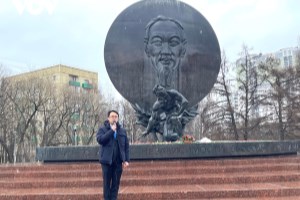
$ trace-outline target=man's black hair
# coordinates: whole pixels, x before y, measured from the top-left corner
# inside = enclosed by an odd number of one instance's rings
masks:
[[[114,112],[115,113],[118,115],[119,118],[119,113],[115,110],[110,110],[109,112],[108,110],[107,117],[111,116],[110,115],[110,113]]]

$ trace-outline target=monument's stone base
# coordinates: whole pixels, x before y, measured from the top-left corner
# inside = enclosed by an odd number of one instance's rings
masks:
[[[297,154],[300,150],[300,139],[295,141],[258,141],[244,142],[230,141],[206,143],[180,144],[142,144],[130,145],[130,156],[131,160],[150,160],[165,159],[210,158],[232,157],[263,156],[274,155]],[[90,161],[99,161],[99,146],[68,146],[66,147],[42,147],[36,149],[36,160],[46,162],[57,162]]]

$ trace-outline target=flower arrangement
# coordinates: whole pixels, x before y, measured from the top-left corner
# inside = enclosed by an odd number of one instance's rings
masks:
[[[194,136],[190,135],[185,135],[182,137],[183,143],[191,143],[195,141],[195,140]]]

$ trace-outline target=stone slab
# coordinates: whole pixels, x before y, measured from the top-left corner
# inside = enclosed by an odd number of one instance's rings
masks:
[[[204,143],[182,144],[175,143],[171,144],[140,144],[130,145],[130,156],[131,160],[157,160],[176,159],[211,158],[234,157],[264,156],[275,155],[297,154],[300,150],[300,140],[295,140],[293,141],[262,141],[240,142],[220,142]],[[63,162],[86,161],[99,161],[99,146],[62,146],[60,147],[38,147],[36,150],[36,160],[46,162]]]

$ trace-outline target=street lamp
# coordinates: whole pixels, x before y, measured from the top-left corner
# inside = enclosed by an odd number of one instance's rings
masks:
[[[73,128],[74,132],[74,144],[76,147],[77,143],[77,127],[75,124]]]

